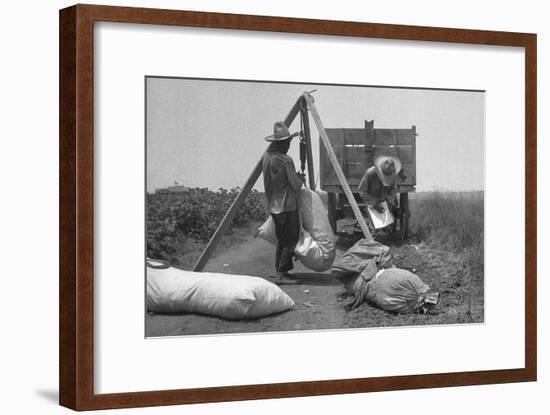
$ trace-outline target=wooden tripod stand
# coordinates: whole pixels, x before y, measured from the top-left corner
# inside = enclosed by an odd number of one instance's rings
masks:
[[[327,154],[345,194],[350,204],[356,219],[365,237],[370,240],[372,239],[370,232],[345,176],[341,166],[335,154],[316,107],[312,95],[305,91],[297,100],[284,120],[284,124],[289,127],[300,112],[303,123],[303,137],[306,147],[306,157],[308,173],[308,179],[310,189],[315,190],[314,169],[311,142],[311,136],[308,113],[311,112],[312,117],[315,124],[320,135],[320,139],[326,150]],[[193,270],[198,272],[202,271],[208,260],[211,256],[220,240],[228,229],[236,213],[254,186],[262,171],[262,159],[260,158],[254,169],[230,207],[210,240],[199,258],[195,264]]]

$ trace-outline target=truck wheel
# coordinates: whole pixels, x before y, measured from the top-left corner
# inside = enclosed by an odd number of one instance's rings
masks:
[[[400,193],[400,208],[401,214],[400,225],[401,239],[407,239],[409,236],[409,222],[410,214],[409,205],[408,192]]]
[[[400,225],[401,234],[401,239],[403,240],[408,239],[409,235],[409,217],[404,215],[401,221],[401,227]]]

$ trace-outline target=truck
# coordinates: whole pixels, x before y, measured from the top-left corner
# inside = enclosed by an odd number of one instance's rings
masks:
[[[374,128],[374,120],[365,121],[364,128],[324,128],[355,198],[361,209],[364,210],[364,204],[357,192],[358,186],[366,170],[374,165],[375,158],[381,155],[391,155],[396,156],[401,160],[405,179],[398,179],[399,208],[394,212],[395,220],[392,231],[396,230],[398,220],[401,239],[408,238],[410,213],[408,192],[415,192],[416,184],[416,125],[409,128]],[[337,220],[353,217],[348,200],[344,192],[324,146],[320,144],[320,188],[328,193],[328,209],[329,219],[334,231],[337,232]]]

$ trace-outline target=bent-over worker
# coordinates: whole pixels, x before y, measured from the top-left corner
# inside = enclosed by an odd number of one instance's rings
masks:
[[[275,122],[274,127],[274,134],[264,138],[271,143],[262,160],[264,186],[267,202],[267,209],[274,221],[277,240],[275,263],[277,277],[276,284],[294,284],[298,282],[288,272],[293,269],[293,257],[295,246],[299,239],[300,227],[298,211],[298,201],[299,191],[305,180],[304,175],[296,173],[294,163],[291,157],[287,155],[292,139],[300,133],[290,134],[287,126],[282,122]]]
[[[358,187],[358,192],[368,208],[370,223],[373,224],[372,209],[383,215],[387,208],[390,212],[397,210],[397,199],[396,195],[398,191],[397,182],[398,176],[402,179],[405,177],[402,168],[401,162],[398,157],[382,155],[375,158],[373,166],[367,169]],[[393,218],[390,223],[393,223]]]

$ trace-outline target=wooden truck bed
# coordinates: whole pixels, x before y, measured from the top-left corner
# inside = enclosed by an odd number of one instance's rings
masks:
[[[355,192],[365,171],[372,166],[376,156],[385,154],[398,156],[402,163],[406,179],[399,184],[399,192],[406,192],[414,191],[416,183],[416,129],[414,125],[409,129],[386,129],[374,128],[374,121],[365,121],[365,128],[325,128],[351,189]],[[320,145],[320,185],[323,190],[333,193],[341,193],[342,189],[324,147]]]

